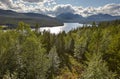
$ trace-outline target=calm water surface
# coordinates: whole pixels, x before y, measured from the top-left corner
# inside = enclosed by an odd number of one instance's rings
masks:
[[[63,31],[68,32],[73,29],[75,29],[79,27],[82,27],[83,25],[84,24],[74,23],[64,23],[64,25],[63,26],[51,27],[44,27],[40,28],[40,31],[45,31],[43,30],[47,31],[51,31],[49,32],[52,33],[58,34],[58,33]]]

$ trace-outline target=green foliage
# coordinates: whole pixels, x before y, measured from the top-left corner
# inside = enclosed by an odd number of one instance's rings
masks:
[[[94,21],[92,24],[92,27],[96,27],[96,23]]]
[[[2,28],[4,27],[0,26],[0,30],[4,29]]]
[[[49,52],[51,48],[50,40],[51,42],[50,36],[50,32],[48,32],[44,31],[42,37],[41,38],[42,46],[46,49],[46,53],[50,53]]]
[[[2,79],[6,72],[9,70],[10,73],[13,74],[15,69],[16,69],[17,65],[16,58],[16,56],[13,49],[14,49],[15,41],[14,43],[14,39],[17,38],[13,36],[16,35],[13,33],[15,32],[8,32],[2,33],[1,31],[0,36],[0,78]],[[15,35],[11,35],[12,34],[13,34]]]
[[[52,49],[50,51],[48,57],[49,55],[50,63],[50,67],[51,65],[50,70],[50,74],[49,79],[54,79],[55,77],[54,76],[56,75],[54,75],[57,71],[59,68],[60,62],[57,52],[55,45],[53,48],[52,46]]]
[[[31,37],[28,37],[24,42],[21,49],[22,51],[20,54],[21,59],[21,63],[20,66],[22,70],[22,73],[20,70],[20,72],[22,75],[25,71],[26,73],[24,75],[26,79],[35,79],[33,78],[38,79],[46,79],[46,75],[47,71],[49,68],[49,59],[47,59],[47,55],[45,55],[45,51],[46,52],[44,48],[41,47],[39,41],[38,42],[35,38]]]
[[[19,22],[18,26],[16,30],[22,34],[25,35],[31,32],[30,25],[26,24],[23,22]]]
[[[102,58],[101,53],[94,53],[91,55],[88,54],[87,56],[88,62],[86,62],[87,66],[84,72],[83,73],[83,79],[115,79],[114,76],[114,74],[108,70],[108,68],[105,61],[102,60]]]
[[[76,57],[80,62],[80,60],[84,60],[85,58],[84,54],[85,56],[85,52],[91,51],[87,49],[89,49],[89,46],[88,46],[90,43],[92,35],[92,34],[91,30],[84,28],[82,28],[84,29],[77,32],[78,33],[75,40],[77,41],[75,41],[76,45],[75,43],[74,53],[74,57]],[[84,33],[81,32],[85,31],[84,32]],[[91,35],[89,35],[90,33]]]
[[[120,77],[120,20],[115,20],[117,21],[106,22],[102,22],[97,25],[93,22],[93,27],[86,27],[86,26],[73,30],[68,33],[63,32],[56,35],[45,31],[41,33],[33,31],[31,31],[30,25],[26,24],[22,22],[19,23],[17,29],[13,30],[9,30],[3,31],[5,30],[0,29],[0,79],[58,79],[70,79],[70,78],[74,79],[81,78],[81,73],[83,78],[84,79],[114,79],[114,74],[112,73],[116,73],[115,77],[119,79]],[[62,75],[63,73],[64,74],[63,77],[61,78],[57,78]],[[38,25],[36,25],[36,30],[38,30]],[[71,63],[75,62],[75,64],[74,65]],[[86,67],[82,68],[84,64],[85,66]],[[67,73],[67,72],[70,72],[71,74]],[[69,75],[66,75],[64,73],[66,73]],[[89,62],[84,62],[87,61]]]
[[[120,71],[120,32],[118,33],[114,35],[113,34],[113,38],[112,36],[109,41],[110,41],[110,44],[108,44],[108,50],[105,55],[104,55],[107,61],[108,61],[108,65],[109,65],[111,70],[115,72],[116,70],[118,74],[120,73],[119,69]]]
[[[73,55],[75,46],[75,42],[73,38],[71,36],[67,35],[64,39],[65,39],[65,48],[66,52],[67,52],[72,55]]]
[[[39,33],[39,31],[40,25],[38,24],[36,24],[35,28],[35,32],[38,33]]]

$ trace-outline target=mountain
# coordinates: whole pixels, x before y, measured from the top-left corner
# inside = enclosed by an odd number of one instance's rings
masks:
[[[44,26],[52,27],[53,26],[59,26],[63,25],[63,22],[73,22],[86,23],[96,21],[98,22],[103,21],[109,21],[113,20],[120,19],[120,16],[113,16],[106,14],[99,14],[93,15],[86,17],[81,16],[81,15],[70,13],[63,13],[57,16],[56,17],[56,18],[51,17],[46,15],[35,13],[20,13],[10,10],[4,10],[0,9],[0,25],[4,25],[13,26],[11,27],[15,26],[16,27],[18,23],[18,22],[22,21],[31,25],[31,27],[33,27],[37,24],[38,24],[43,27]]]
[[[9,10],[4,10],[0,9],[0,16],[15,16],[17,13],[13,11]]]
[[[18,22],[22,21],[29,24],[34,27],[36,24],[40,24],[40,26],[46,26],[50,27],[55,26],[63,25],[63,23],[57,19],[55,18],[50,17],[46,15],[35,13],[20,13],[10,10],[4,10],[0,9],[0,17],[1,21],[0,19],[0,25],[6,25],[13,26],[17,26]]]
[[[120,19],[120,16],[112,16],[108,14],[99,14],[93,15],[86,17],[82,17],[81,15],[69,13],[63,13],[61,14],[56,17],[56,18],[64,22],[75,22],[84,23],[96,21],[96,22],[105,21],[112,21],[113,20]]]
[[[108,14],[95,14],[97,15],[92,15],[86,18],[88,22],[89,21],[109,21],[113,20],[120,19],[120,16],[112,16]]]
[[[81,15],[70,13],[63,13],[59,15],[56,17],[56,18],[64,22],[80,22],[84,21],[84,17],[81,16]]]

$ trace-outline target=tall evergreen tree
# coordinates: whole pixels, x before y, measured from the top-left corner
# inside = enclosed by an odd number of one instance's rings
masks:
[[[88,54],[87,56],[88,62],[86,62],[87,66],[85,69],[85,70],[82,75],[82,78],[85,79],[115,79],[114,76],[114,75],[116,75],[109,71],[109,70],[105,61],[102,60],[102,56],[101,53],[93,53],[92,55]]]
[[[50,75],[49,79],[55,79],[55,74],[57,71],[59,67],[60,63],[59,57],[58,56],[57,51],[55,46],[53,46],[49,53],[49,56],[48,54],[50,61],[50,67],[51,65],[50,70]]]

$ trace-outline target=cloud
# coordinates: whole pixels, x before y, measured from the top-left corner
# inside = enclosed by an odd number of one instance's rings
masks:
[[[4,4],[0,2],[0,8],[3,9],[1,8],[6,9],[8,8],[4,5]]]
[[[24,0],[22,1],[29,2],[43,2],[45,0]]]
[[[75,13],[75,11],[72,5],[68,4],[66,5],[57,5],[52,8],[53,9],[49,9],[45,12],[47,12],[47,14],[55,16],[60,14],[63,13]]]
[[[4,5],[8,7],[12,8],[12,0],[0,0],[1,5]]]
[[[75,7],[75,11],[76,13],[86,17],[87,16],[88,16],[101,13],[104,14],[109,14],[115,16],[120,16],[120,4],[107,4],[107,5],[95,8],[96,7],[85,7],[87,8],[79,7]]]
[[[97,10],[98,13],[110,14],[114,16],[115,16],[119,15],[120,17],[120,4],[108,4],[102,7],[99,7]]]
[[[55,0],[0,0],[0,8],[3,9],[8,9],[13,10],[19,12],[32,12],[44,14],[52,16],[56,16],[62,13],[69,13],[67,12],[77,14],[87,17],[85,16],[88,16],[101,13],[105,14],[109,14],[115,16],[120,16],[120,4],[109,4],[102,6],[94,8],[96,7],[88,7],[84,8],[81,6],[74,6],[70,4],[57,4]]]

